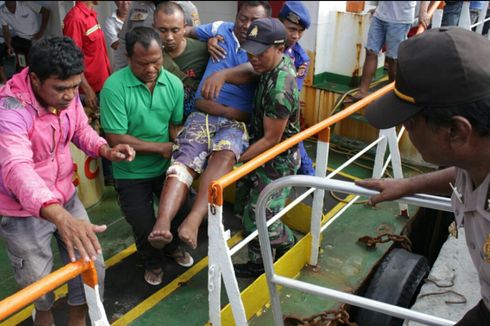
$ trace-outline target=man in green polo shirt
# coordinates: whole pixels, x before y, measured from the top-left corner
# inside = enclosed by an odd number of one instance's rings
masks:
[[[172,147],[171,139],[176,135],[178,126],[183,123],[183,101],[184,95],[182,83],[177,77],[162,69],[163,61],[160,38],[157,32],[147,27],[136,27],[126,35],[126,45],[129,61],[129,65],[110,76],[105,83],[100,95],[101,122],[109,144],[129,143],[136,150],[137,158],[129,164],[113,164],[113,172],[120,205],[126,219],[132,228],[138,252],[143,256],[145,268],[144,278],[151,286],[162,283],[164,255],[171,256],[179,265],[187,267],[193,264],[193,258],[179,247],[179,238],[175,237],[171,244],[162,249],[155,249],[148,243],[147,238],[155,222],[155,216],[153,204],[154,198],[159,198],[164,181],[164,176],[169,164]],[[182,219],[176,218],[172,232],[176,230]],[[177,217],[185,217],[187,212],[183,211]],[[184,210],[190,205],[183,205]]]

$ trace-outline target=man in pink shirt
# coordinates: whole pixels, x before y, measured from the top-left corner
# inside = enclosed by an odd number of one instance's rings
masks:
[[[84,69],[82,51],[68,38],[55,37],[37,42],[31,47],[29,66],[11,78],[0,90],[0,189],[0,235],[6,242],[8,255],[14,270],[16,280],[22,288],[38,280],[51,272],[53,265],[53,256],[50,244],[53,234],[57,238],[61,257],[64,263],[80,258],[95,261],[101,285],[104,278],[104,267],[101,249],[96,233],[104,231],[107,226],[91,225],[84,207],[77,196],[72,180],[73,172],[73,162],[69,146],[71,142],[91,157],[103,157],[111,161],[132,160],[135,152],[128,144],[121,144],[112,148],[90,127],[79,98],[78,92]],[[69,282],[68,302],[70,306],[69,325],[85,325],[87,308],[81,279],[77,277]],[[36,301],[36,325],[52,325],[54,320],[51,311],[54,300],[53,294],[49,293]]]

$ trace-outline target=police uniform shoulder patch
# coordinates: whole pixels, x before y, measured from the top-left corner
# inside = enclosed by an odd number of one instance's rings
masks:
[[[139,11],[134,11],[131,15],[129,19],[132,21],[143,21],[147,18],[148,14],[148,12],[147,11],[137,10]]]
[[[297,77],[304,77],[306,75],[307,69],[307,64],[304,64],[300,65],[297,69]]]

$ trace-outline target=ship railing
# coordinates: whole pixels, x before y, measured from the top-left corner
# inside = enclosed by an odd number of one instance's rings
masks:
[[[482,1],[481,5],[482,9],[480,10],[479,15],[475,23],[472,24],[471,18],[470,1],[463,1],[462,7],[459,19],[458,26],[469,30],[473,29],[476,33],[481,34],[483,33],[483,28],[485,23],[490,21],[490,17],[486,18],[486,16],[488,9],[489,1]],[[440,5],[434,13],[432,20],[432,28],[440,27],[441,25],[444,5]],[[487,37],[490,41],[490,33],[488,33]]]
[[[14,294],[0,301],[0,322],[12,314],[35,301],[35,300],[59,287],[68,281],[80,275],[81,275],[84,286],[85,296],[92,325],[99,326],[108,326],[109,324],[100,296],[97,273],[95,267],[94,262],[81,260],[70,263],[22,289]]]
[[[455,322],[434,316],[359,296],[297,280],[282,276],[275,273],[271,248],[267,229],[270,223],[266,222],[265,216],[268,200],[272,194],[287,187],[309,187],[349,194],[355,194],[359,196],[373,196],[379,192],[360,187],[351,182],[329,179],[313,176],[298,176],[283,177],[274,181],[265,188],[258,197],[256,209],[256,222],[269,292],[271,300],[271,308],[276,326],[284,325],[280,300],[276,286],[282,286],[321,296],[359,307],[428,325],[453,326]],[[403,197],[398,200],[404,204],[411,204],[421,207],[426,207],[446,211],[451,211],[450,198],[421,194],[416,194],[409,197]]]
[[[257,236],[258,232],[254,231],[233,247],[229,248],[226,241],[230,238],[230,232],[224,229],[223,220],[224,189],[292,147],[312,136],[317,136],[317,144],[315,177],[330,179],[343,169],[376,145],[376,153],[372,177],[377,178],[381,177],[387,167],[391,163],[394,178],[403,178],[398,142],[402,136],[404,131],[403,126],[397,135],[396,128],[380,130],[378,139],[373,142],[353,157],[327,176],[327,172],[330,137],[330,127],[364,108],[372,102],[393,90],[394,86],[392,82],[339,112],[308,128],[273,147],[247,162],[210,184],[208,192],[208,286],[209,314],[210,323],[214,326],[221,326],[221,283],[222,279],[229,301],[235,325],[247,325],[247,320],[256,312],[246,311],[242,300],[231,257]],[[305,198],[313,192],[313,200],[311,218],[311,249],[308,263],[313,266],[317,266],[321,232],[333,222],[333,218],[329,219],[327,223],[321,226],[325,190],[313,187],[290,203],[283,210],[268,221],[269,225],[280,218]],[[433,1],[427,15],[431,18],[442,1]],[[400,215],[408,215],[407,203],[400,203]],[[339,213],[344,211],[358,198],[353,198]],[[419,24],[417,35],[425,30],[423,26]],[[388,148],[390,154],[385,161],[385,155]]]

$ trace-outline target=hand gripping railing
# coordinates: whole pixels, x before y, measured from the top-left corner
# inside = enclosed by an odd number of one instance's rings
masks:
[[[365,308],[400,318],[411,320],[429,325],[454,325],[453,321],[440,318],[392,305],[355,295],[331,289],[292,279],[275,274],[272,254],[265,215],[266,208],[269,198],[273,193],[286,187],[298,186],[303,187],[310,187],[344,193],[370,196],[380,193],[378,192],[357,186],[351,182],[342,181],[311,176],[298,176],[283,177],[274,181],[265,188],[258,197],[256,209],[256,222],[264,265],[271,301],[271,306],[276,326],[283,325],[282,310],[276,287],[278,285],[293,288],[297,290],[330,298],[359,307]],[[400,198],[398,201],[413,205],[447,211],[452,211],[449,198],[421,194],[417,194],[413,196]]]
[[[86,300],[92,325],[101,326],[109,325],[103,305],[100,298],[97,273],[93,261],[86,262],[81,259],[75,262],[70,263],[10,296],[0,302],[0,321],[6,318],[15,312],[33,302],[40,297],[53,290],[70,280],[81,274],[84,285]]]

